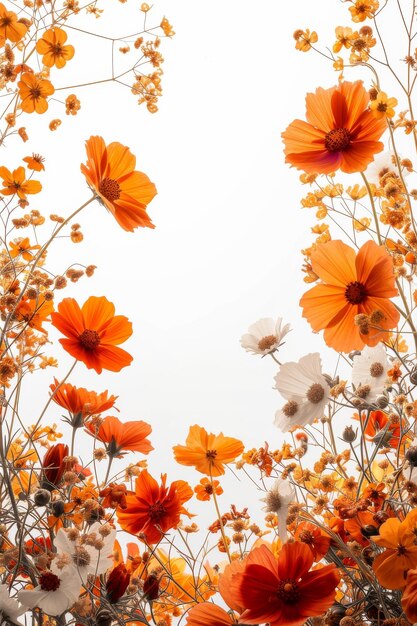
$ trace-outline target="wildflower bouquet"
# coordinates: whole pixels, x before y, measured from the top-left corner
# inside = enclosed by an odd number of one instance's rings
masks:
[[[306,96],[306,120],[294,120],[283,133],[286,162],[301,171],[300,182],[308,188],[301,206],[316,210],[315,241],[304,252],[304,280],[309,286],[300,303],[306,321],[339,356],[337,372],[324,373],[320,353],[302,354],[297,362],[284,361],[284,342],[291,339],[289,323],[266,318],[252,325],[240,341],[247,352],[276,361],[275,388],[283,398],[274,423],[286,438],[280,449],[245,447],[240,439],[191,424],[186,441],[172,446],[176,463],[189,469],[189,481],[149,471],[145,457],[153,451],[151,424],[115,417],[117,397],[106,391],[91,391],[75,383],[76,364],[100,375],[104,370],[119,373],[131,364],[133,356],[121,346],[132,336],[132,324],[105,295],[91,295],[83,301],[58,293],[94,273],[94,265],[73,264],[58,273],[47,256],[60,236],[75,244],[85,237],[77,220],[98,200],[106,218],[127,231],[154,226],[147,210],[157,190],[147,175],[136,169],[136,159],[127,146],[93,135],[86,139],[86,157],[80,168],[88,190],[85,201],[66,217],[26,208],[41,188],[45,158],[36,152],[0,167],[2,215],[0,262],[1,355],[0,360],[0,622],[7,624],[102,626],[122,624],[209,626],[251,625],[288,626],[406,626],[417,621],[417,441],[416,437],[417,331],[415,327],[417,247],[413,154],[417,141],[413,107],[417,54],[414,49],[416,6],[408,0],[382,4],[375,0],[346,0],[347,26],[337,26],[332,48],[319,48],[317,33],[307,29],[294,32],[298,51],[317,51],[331,63],[338,76],[337,86],[320,88]],[[150,7],[142,3],[143,30],[119,39],[84,26],[103,11],[95,1],[82,7],[74,0],[61,4],[24,0],[21,6],[0,4],[1,86],[3,99],[1,144],[29,141],[31,129],[63,105],[70,124],[82,105],[72,86],[58,80],[77,59],[76,43],[78,34],[110,43],[112,64],[105,82],[126,84],[152,114],[161,93],[161,39],[175,34],[166,17],[151,29],[147,24]],[[226,470],[260,497],[264,512],[222,504],[221,497],[228,485]],[[24,419],[22,407],[34,389],[33,376],[43,377],[54,366],[44,404],[32,423]],[[387,22],[392,30],[396,19],[404,59],[394,66],[383,32]],[[128,65],[116,71],[115,48]],[[71,358],[70,370],[62,372],[61,355]],[[54,133],[62,121],[54,117],[46,123]],[[59,426],[49,418],[64,413]],[[48,355],[56,337],[53,356]]]

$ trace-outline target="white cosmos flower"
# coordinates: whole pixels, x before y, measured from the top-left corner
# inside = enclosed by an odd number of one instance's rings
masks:
[[[321,361],[319,353],[311,353],[301,358],[298,362],[290,362],[283,364],[275,378],[275,386],[287,402],[282,408],[276,412],[274,424],[283,432],[287,432],[291,427],[298,426],[302,427],[313,422],[316,418],[321,418],[324,414],[328,399],[329,386],[321,370]]]
[[[54,544],[58,553],[58,557],[62,555],[68,555],[77,571],[83,585],[90,574],[94,576],[104,574],[113,563],[113,548],[116,535],[116,529],[110,529],[109,525],[102,526],[98,521],[90,527],[88,532],[89,542],[82,541],[79,536],[71,540],[66,530],[62,528],[58,531]],[[100,545],[100,550],[95,546]]]
[[[23,626],[22,622],[18,620],[21,615],[27,611],[26,607],[22,607],[16,600],[10,597],[8,586],[0,583],[0,624],[7,623]]]
[[[262,500],[265,504],[264,511],[274,513],[278,516],[278,533],[281,540],[284,543],[287,539],[287,521],[289,505],[295,501],[296,497],[295,489],[288,480],[284,480],[281,478],[277,478],[271,488]]]
[[[245,350],[253,354],[259,354],[264,356],[273,352],[281,346],[283,338],[290,330],[290,325],[286,324],[282,329],[282,318],[278,318],[276,322],[271,318],[264,318],[259,320],[248,328],[248,333],[241,337],[240,343]]]
[[[363,399],[370,404],[374,402],[378,396],[382,394],[385,388],[387,381],[387,372],[390,367],[385,347],[381,343],[374,347],[365,346],[360,355],[355,356],[353,360],[352,375],[352,382],[355,388],[362,387],[369,387],[369,391]]]
[[[373,161],[369,165],[365,172],[366,177],[368,181],[378,186],[380,178],[380,174],[386,171],[392,171],[399,175],[399,171],[396,162],[395,154],[393,150],[386,150],[375,157]],[[406,169],[402,167],[402,172],[403,176],[407,176],[411,173]],[[399,156],[399,157],[401,161],[401,156]]]
[[[32,609],[36,607],[40,608],[49,616],[57,616],[70,609],[77,600],[80,592],[80,579],[76,570],[72,565],[68,565],[60,570],[53,562],[50,571],[43,572],[39,577],[39,585],[32,590],[21,590],[18,594],[18,598],[27,608]]]

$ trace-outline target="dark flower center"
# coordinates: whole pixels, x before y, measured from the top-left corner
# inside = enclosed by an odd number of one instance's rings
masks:
[[[293,417],[297,412],[299,407],[297,402],[293,400],[289,400],[282,408],[282,410],[285,416],[289,418],[289,417]]]
[[[78,338],[79,341],[84,348],[88,350],[94,350],[100,343],[100,337],[98,333],[94,330],[89,329],[85,329],[82,333]]]
[[[30,89],[30,93],[33,99],[39,99],[41,96],[41,92],[39,88],[33,87],[35,88]]]
[[[51,47],[51,51],[54,56],[61,56],[63,53],[63,47],[60,45],[62,44],[56,44]]]
[[[314,542],[314,537],[312,533],[308,530],[304,530],[300,533],[299,538],[301,542],[308,544],[313,544]]]
[[[119,199],[120,195],[120,187],[118,182],[110,178],[105,178],[100,182],[98,190],[100,194],[106,198],[107,200],[112,201]]]
[[[351,136],[349,131],[345,128],[337,128],[333,129],[327,133],[324,140],[326,149],[330,152],[337,152],[346,150],[350,144],[351,140]]]
[[[367,295],[366,288],[364,284],[357,281],[353,281],[348,284],[345,293],[345,297],[348,302],[355,305],[362,303],[366,299]]]
[[[215,459],[217,455],[217,451],[215,450],[207,450],[206,454],[206,458],[210,460],[214,460]]]
[[[323,386],[318,383],[313,383],[310,387],[307,392],[306,396],[310,403],[317,404],[321,402],[325,394],[325,390],[324,390]]]
[[[150,520],[154,523],[158,523],[166,514],[166,510],[162,503],[157,502],[157,503],[151,505],[148,512]]]
[[[60,581],[59,577],[51,572],[43,572],[39,578],[39,583],[42,590],[47,591],[56,591],[60,586]]]
[[[298,586],[293,579],[287,579],[280,582],[277,592],[278,598],[286,604],[297,604],[300,595]]]

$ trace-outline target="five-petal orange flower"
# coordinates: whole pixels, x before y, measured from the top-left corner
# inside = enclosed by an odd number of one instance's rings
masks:
[[[58,311],[51,315],[52,323],[66,338],[58,340],[66,351],[78,360],[84,362],[88,369],[93,369],[99,374],[104,369],[116,372],[129,365],[134,358],[118,346],[129,338],[132,333],[132,325],[125,316],[115,315],[115,306],[104,297],[90,296],[81,308],[73,298],[65,298],[58,306]]]
[[[67,34],[62,28],[54,27],[47,30],[38,41],[36,45],[36,50],[38,53],[43,55],[42,62],[46,67],[53,67],[54,65],[59,69],[64,67],[67,61],[73,58],[74,54],[74,47],[71,45],[65,45],[67,38]]]
[[[386,118],[378,119],[369,110],[369,95],[360,80],[355,82],[343,82],[329,89],[318,88],[315,93],[309,93],[306,97],[306,112],[307,122],[298,119],[292,122],[282,135],[285,145],[286,162],[309,173],[329,174],[339,169],[347,173],[364,171],[376,154],[383,149],[383,143],[378,141],[387,127]]]
[[[194,466],[196,470],[211,477],[223,475],[225,472],[224,465],[233,461],[244,451],[244,445],[240,440],[229,437],[225,437],[222,432],[218,435],[210,434],[203,428],[197,425],[190,427],[185,446],[179,445],[173,447],[174,455],[177,462],[183,465],[190,466]]]
[[[107,390],[99,394],[93,391],[89,391],[84,388],[78,388],[68,383],[60,384],[56,377],[50,386],[53,401],[61,407],[66,409],[74,416],[80,415],[83,419],[88,416],[92,415],[96,415],[108,410],[114,406],[117,396],[109,395]]]
[[[50,81],[45,79],[39,78],[35,75],[30,73],[24,73],[18,83],[19,93],[21,100],[21,107],[24,112],[29,113],[35,112],[39,114],[45,113],[47,111],[48,107],[47,97],[51,95],[55,92],[55,89]]]
[[[303,317],[307,318],[314,331],[324,330],[324,338],[327,345],[342,353],[363,348],[364,344],[371,346],[388,339],[389,335],[387,331],[396,327],[400,316],[398,311],[390,299],[397,295],[392,259],[383,248],[372,241],[366,242],[357,253],[342,241],[334,240],[318,245],[311,255],[312,268],[322,281],[304,294],[300,301],[303,311]],[[355,322],[355,316],[359,314],[371,315],[376,312],[381,314],[376,328],[369,327],[369,334],[361,334]]]
[[[15,43],[22,39],[26,33],[28,29],[27,25],[18,19],[17,15],[12,11],[8,11],[3,3],[0,3],[0,38],[9,40]],[[2,44],[4,46],[4,40]]]
[[[127,147],[117,142],[110,143],[107,147],[102,137],[98,136],[92,136],[86,141],[87,163],[81,165],[81,170],[90,186],[95,192],[100,200],[113,215],[123,230],[132,231],[137,227],[154,227],[146,211],[147,206],[157,193],[155,186],[144,173],[135,170],[136,158]]]
[[[17,168],[12,172],[4,166],[0,166],[0,177],[2,180],[3,187],[0,191],[0,194],[5,196],[17,194],[20,200],[26,200],[28,194],[35,194],[40,192],[42,188],[41,182],[34,180],[26,180],[26,175],[25,168],[21,166]]]
[[[107,416],[101,422],[98,427],[91,421],[86,424],[87,432],[100,441],[107,444],[107,451],[110,456],[119,456],[122,450],[126,450],[140,452],[147,455],[153,448],[150,442],[146,437],[151,433],[152,427],[144,421],[131,421],[123,423],[116,417],[112,416]]]
[[[417,525],[417,509],[413,509],[402,522],[397,518],[390,518],[379,527],[379,535],[370,538],[381,547],[386,548],[384,552],[380,554],[374,559],[373,566],[378,581],[385,587],[391,589],[400,589],[406,586],[406,578],[408,570],[412,569],[417,567],[417,546],[415,543],[415,532]]]
[[[166,473],[161,476],[162,482],[160,486],[147,470],[143,470],[136,480],[135,493],[126,495],[126,508],[117,510],[118,519],[120,526],[129,533],[143,536],[147,543],[152,544],[158,543],[167,531],[178,526],[182,514],[190,515],[182,505],[192,497],[193,491],[187,483],[181,480],[175,481],[167,488],[166,483]]]

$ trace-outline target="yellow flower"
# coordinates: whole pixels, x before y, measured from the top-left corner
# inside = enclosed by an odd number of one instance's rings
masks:
[[[370,110],[374,113],[375,117],[380,118],[386,117],[391,118],[395,115],[394,107],[397,106],[398,102],[396,98],[389,98],[385,92],[381,91],[378,94],[376,99],[370,102]]]

